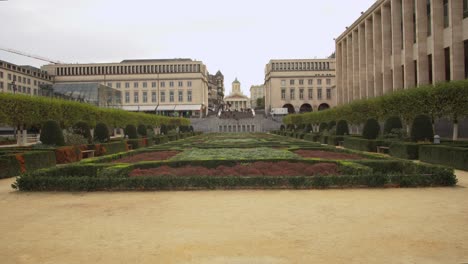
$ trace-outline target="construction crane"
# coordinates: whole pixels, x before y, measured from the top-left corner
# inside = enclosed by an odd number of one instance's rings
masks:
[[[39,60],[44,61],[55,64],[66,64],[66,63],[59,61],[52,60],[47,58],[35,55],[30,54],[20,51],[17,50],[4,48],[0,47],[0,51],[1,50],[19,55],[27,57],[32,58]]]

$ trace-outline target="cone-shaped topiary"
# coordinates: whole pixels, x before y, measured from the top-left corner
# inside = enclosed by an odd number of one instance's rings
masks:
[[[82,121],[80,121],[73,125],[72,130],[73,128],[73,133],[79,135],[83,136],[88,141],[88,145],[92,143],[92,137],[90,129],[90,127],[87,122]]]
[[[130,124],[125,127],[125,134],[128,138],[129,139],[137,139],[138,137],[137,131],[135,127],[135,126]]]
[[[343,120],[340,120],[337,124],[336,131],[336,135],[341,136],[345,135],[349,135],[349,127],[347,121]]]
[[[411,139],[416,142],[421,141],[432,141],[434,137],[433,129],[430,117],[429,117],[425,115],[418,115],[413,121],[411,132]]]
[[[96,126],[94,134],[95,141],[103,143],[108,142],[110,138],[109,134],[109,130],[106,124],[102,123],[98,123]]]
[[[162,124],[160,128],[160,133],[166,135],[167,135],[168,131],[168,129],[166,125],[164,124]]]
[[[384,129],[383,133],[386,134],[391,133],[393,129],[402,129],[403,127],[402,123],[400,118],[395,116],[396,117],[391,117],[386,120],[384,125]]]
[[[378,136],[380,132],[380,126],[377,120],[373,119],[368,119],[366,122],[364,127],[362,136],[366,139],[376,139]]]
[[[323,124],[322,122],[319,126],[319,132],[323,132],[328,129],[328,124],[323,122]]]
[[[140,136],[145,137],[147,136],[147,127],[145,125],[141,124],[140,124],[137,129],[137,132]]]
[[[53,120],[50,120],[45,122],[42,128],[40,136],[40,140],[43,144],[50,145],[60,146],[64,146],[65,144],[63,133],[57,122]]]
[[[328,130],[329,130],[333,129],[336,125],[336,121],[330,121],[328,124]]]
[[[304,130],[304,133],[310,133],[312,130],[312,125],[311,124],[307,124]]]

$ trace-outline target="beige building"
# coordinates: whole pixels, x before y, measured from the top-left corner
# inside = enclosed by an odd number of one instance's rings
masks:
[[[250,93],[251,103],[252,108],[254,108],[258,107],[257,103],[257,99],[263,98],[265,97],[264,86],[265,85],[252,85],[250,89]]]
[[[272,60],[265,66],[265,110],[268,114],[274,108],[288,108],[288,113],[296,113],[316,111],[327,109],[336,105],[335,84],[335,59],[306,59],[302,60]]]
[[[52,77],[47,74],[48,73],[37,68],[30,66],[20,66],[15,64],[0,60],[0,92],[15,93],[25,94],[32,95],[36,95],[40,94],[40,85],[47,84],[52,84]]]
[[[54,77],[54,81],[59,84],[68,83],[100,83],[121,91],[122,96],[121,100],[124,110],[130,111],[157,112],[165,115],[191,117],[200,117],[207,114],[209,97],[208,92],[208,74],[206,66],[202,62],[189,59],[161,59],[157,60],[125,60],[119,63],[66,64],[56,64],[46,65],[41,68]]]
[[[468,0],[378,0],[349,27],[336,40],[337,83],[338,99],[338,104],[345,104],[357,99],[379,96],[390,92],[425,84],[430,84],[443,81],[464,79],[468,77],[468,12]]]
[[[215,111],[219,106],[223,104],[224,92],[224,75],[220,72],[222,71],[218,71],[215,75],[208,74],[208,81],[209,109]]]
[[[250,103],[250,99],[242,93],[241,88],[241,84],[236,78],[234,82],[232,84],[232,89],[231,94],[224,99],[230,110],[238,110],[238,111],[247,109],[251,108]]]

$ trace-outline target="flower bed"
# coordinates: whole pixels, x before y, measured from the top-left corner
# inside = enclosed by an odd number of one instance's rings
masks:
[[[315,150],[298,150],[293,152],[305,158],[319,158],[323,159],[342,160],[356,160],[363,159],[363,157],[359,155],[355,154],[344,153],[327,151]]]
[[[270,148],[248,148],[244,149],[232,148],[220,148],[218,149],[189,149],[174,157],[173,160],[221,160],[225,159],[238,160],[250,160],[255,159],[259,160],[268,159],[296,159],[301,158],[293,153],[288,151]]]
[[[257,162],[246,164],[238,164],[234,166],[219,166],[215,168],[208,168],[200,166],[191,166],[191,165],[180,167],[161,166],[157,168],[143,169],[135,169],[129,173],[130,177],[145,176],[217,176],[302,176],[325,175],[340,175],[337,164],[331,163],[319,163],[315,164],[299,163],[292,163],[284,161],[280,162]]]
[[[146,152],[138,154],[132,156],[128,156],[120,159],[115,160],[111,163],[134,163],[144,161],[152,161],[167,160],[180,153],[177,151],[159,151],[157,152]]]

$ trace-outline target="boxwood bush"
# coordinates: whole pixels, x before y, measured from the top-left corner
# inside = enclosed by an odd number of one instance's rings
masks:
[[[419,159],[424,162],[443,165],[452,167],[458,169],[464,170],[468,170],[468,148],[462,148],[454,147],[439,145],[421,145],[419,148]]]
[[[389,150],[389,154],[392,156],[400,158],[414,160],[418,160],[419,156],[419,144],[415,143],[405,142],[395,142],[390,145]]]
[[[59,125],[56,121],[52,120],[50,120],[45,122],[42,128],[40,136],[40,140],[43,144],[50,145],[60,146],[64,146],[65,144],[63,133]]]

